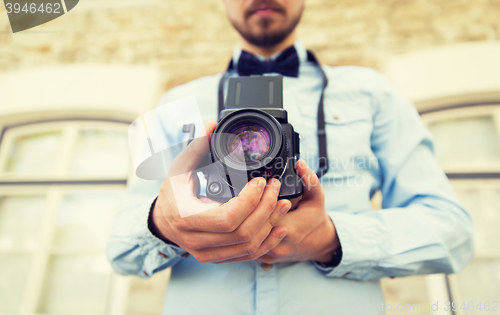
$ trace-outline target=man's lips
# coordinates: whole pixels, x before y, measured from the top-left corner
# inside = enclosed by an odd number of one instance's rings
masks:
[[[275,13],[281,12],[281,10],[277,8],[266,6],[262,6],[252,10],[249,12],[249,16],[254,15],[261,17],[266,17],[271,15]]]
[[[259,17],[264,17],[269,16],[277,12],[277,10],[271,9],[258,9],[254,11],[253,11],[252,15],[261,16]]]

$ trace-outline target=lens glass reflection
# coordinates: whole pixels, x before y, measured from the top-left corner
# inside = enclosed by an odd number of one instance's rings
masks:
[[[245,124],[235,128],[231,131],[227,141],[227,148],[231,156],[236,160],[241,162],[250,163],[262,160],[270,148],[270,138],[269,134],[262,126],[251,124]]]

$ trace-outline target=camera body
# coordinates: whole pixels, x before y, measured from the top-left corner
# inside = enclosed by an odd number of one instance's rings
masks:
[[[295,162],[299,159],[300,149],[299,136],[288,121],[287,112],[283,109],[282,84],[282,75],[274,76],[255,76],[230,78],[228,84],[228,94],[224,108],[219,114],[219,122],[212,136],[210,144],[209,165],[203,171],[207,180],[206,195],[209,199],[224,202],[238,195],[248,181],[255,177],[274,178],[281,180],[281,187],[278,199],[294,199],[304,194],[304,185],[300,177],[296,175]]]

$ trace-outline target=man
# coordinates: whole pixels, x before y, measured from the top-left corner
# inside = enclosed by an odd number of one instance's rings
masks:
[[[302,160],[298,161],[296,167],[306,186],[306,191],[296,209],[290,212],[291,201],[277,199],[280,181],[254,178],[237,197],[222,205],[204,198],[197,199],[193,192],[194,183],[191,173],[208,150],[208,142],[198,138],[176,157],[172,165],[179,175],[167,177],[162,183],[139,181],[129,190],[108,242],[108,256],[117,272],[148,277],[171,266],[172,273],[165,299],[164,314],[378,314],[383,313],[383,297],[378,278],[432,273],[453,273],[463,268],[472,257],[472,227],[470,217],[460,205],[446,177],[433,156],[431,139],[413,106],[394,91],[384,76],[372,70],[359,67],[323,67],[328,83],[324,92],[324,113],[329,171],[319,180],[316,174],[319,144],[317,127],[318,109],[324,81],[320,69],[297,38],[296,29],[304,7],[304,0],[224,0],[228,18],[241,37],[242,49],[235,50],[228,76],[278,72],[278,62],[296,60],[295,71],[292,62],[284,67],[284,103],[290,122],[301,136]],[[173,89],[159,103],[196,95],[204,121],[215,120],[217,116],[217,90],[221,74],[202,78]],[[188,217],[180,217],[177,193],[182,194],[182,207],[205,210]],[[379,188],[383,196],[382,211],[372,211],[370,199]],[[180,139],[183,130],[169,128],[168,136]],[[209,136],[216,126],[213,121],[206,124],[206,132]],[[172,113],[172,121],[164,121],[164,126],[174,126],[176,114]]]

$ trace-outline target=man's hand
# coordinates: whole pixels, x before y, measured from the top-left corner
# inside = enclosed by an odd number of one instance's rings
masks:
[[[162,184],[159,195],[152,213],[154,227],[161,233],[161,237],[178,245],[190,253],[200,262],[223,262],[229,260],[253,260],[265,254],[279,243],[285,236],[287,232],[286,228],[277,224],[291,206],[290,200],[277,200],[280,188],[280,181],[273,179],[266,184],[265,178],[255,178],[249,182],[238,196],[223,204],[218,203],[205,198],[198,199],[195,194],[194,189],[197,178],[194,171],[199,164],[203,156],[207,155],[209,150],[209,139],[203,137],[193,140],[184,151],[175,158],[168,175]],[[206,132],[209,138],[216,126],[214,121],[206,124]],[[181,217],[180,211],[193,214]]]
[[[296,210],[290,212],[281,219],[277,224],[285,226],[288,231],[286,237],[275,247],[265,255],[256,260],[262,262],[269,263],[312,260],[320,262],[329,262],[334,252],[340,245],[339,240],[334,225],[325,210],[324,203],[324,193],[317,176],[312,170],[308,168],[307,163],[303,160],[299,160],[296,164],[298,174],[303,180],[306,190]]]

